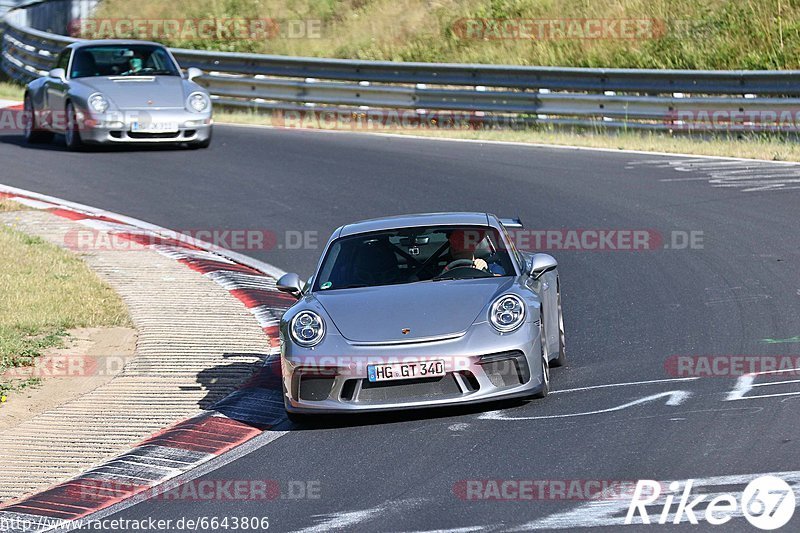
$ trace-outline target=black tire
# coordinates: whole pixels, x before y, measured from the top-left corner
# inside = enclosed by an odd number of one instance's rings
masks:
[[[79,151],[83,149],[84,145],[80,135],[80,129],[72,102],[68,102],[65,111],[67,121],[65,135],[65,141],[67,148],[71,151]]]
[[[36,121],[36,116],[33,110],[33,104],[30,95],[26,94],[24,98],[23,114],[27,114],[28,116],[25,121],[24,137],[27,143],[32,144],[51,142],[54,136],[53,132],[40,129]]]
[[[550,367],[561,367],[567,365],[567,360],[565,348],[565,335],[563,319],[563,314],[561,300],[560,285],[557,279],[557,296],[558,316],[559,338],[559,352],[558,357],[550,361]]]
[[[540,335],[541,357],[540,357],[543,376],[544,376],[544,382],[540,390],[531,396],[532,398],[537,399],[545,398],[550,393],[550,366],[548,363],[548,355],[545,347],[544,330],[544,318],[542,314],[540,317]]]

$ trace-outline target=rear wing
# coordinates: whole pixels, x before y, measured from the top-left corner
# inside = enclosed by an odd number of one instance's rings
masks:
[[[516,217],[517,218],[499,218],[499,220],[504,227],[511,229],[511,228],[516,229],[523,229],[523,224],[520,218]]]

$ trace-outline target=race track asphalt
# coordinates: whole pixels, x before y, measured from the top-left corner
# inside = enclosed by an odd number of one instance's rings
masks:
[[[720,356],[800,354],[800,233],[800,193],[790,181],[774,189],[752,190],[736,184],[736,176],[772,183],[780,173],[760,165],[653,155],[409,139],[354,134],[216,126],[214,145],[208,150],[109,150],[69,154],[58,144],[28,147],[16,136],[0,134],[0,182],[90,205],[180,230],[262,229],[276,234],[278,247],[244,252],[285,270],[310,275],[329,232],[348,221],[400,213],[465,210],[521,217],[528,228],[540,230],[650,230],[665,240],[654,250],[554,250],[562,282],[569,366],[553,370],[553,387],[559,392],[541,401],[503,405],[499,416],[484,415],[499,406],[337,420],[314,429],[286,426],[287,434],[205,475],[208,480],[276,479],[283,487],[311,486],[320,497],[261,500],[174,501],[156,498],[117,512],[120,519],[269,516],[271,530],[459,531],[601,527],[617,530],[625,512],[612,501],[606,511],[574,496],[515,501],[462,499],[458,489],[468,480],[681,480],[800,471],[800,394],[727,400],[738,379],[730,375],[675,382],[668,363],[676,355]],[[703,237],[696,247],[672,249],[673,232]],[[764,385],[758,394],[800,392],[800,383]],[[316,236],[320,246],[293,247],[286,234]],[[718,530],[753,531],[747,520],[737,518]],[[723,478],[708,481],[707,493],[724,490],[734,481]],[[698,526],[682,524],[678,530],[715,530],[704,521]],[[799,530],[800,516],[795,515],[787,530]],[[720,181],[719,170],[740,170]],[[646,531],[655,525],[625,529]]]

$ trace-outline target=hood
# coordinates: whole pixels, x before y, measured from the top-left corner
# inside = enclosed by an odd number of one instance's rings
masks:
[[[142,110],[150,109],[185,108],[185,98],[182,78],[177,76],[151,76],[153,77],[109,78],[104,77],[90,78],[83,78],[72,81],[84,85],[92,92],[99,92],[106,96],[119,110],[136,109]]]
[[[341,334],[347,339],[354,342],[378,342],[410,341],[427,338],[461,334],[466,331],[490,302],[498,295],[513,286],[514,277],[487,278],[414,283],[408,284],[314,292],[314,296],[323,307]],[[404,328],[411,329],[408,334],[401,333]]]

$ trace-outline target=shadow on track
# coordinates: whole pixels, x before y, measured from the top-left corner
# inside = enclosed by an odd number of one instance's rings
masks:
[[[271,428],[290,431],[317,430],[332,430],[350,427],[381,425],[421,420],[439,419],[478,414],[487,411],[519,407],[526,404],[526,400],[505,400],[469,405],[425,408],[371,413],[360,413],[336,415],[326,414],[305,418],[299,423],[289,422],[284,411],[280,359],[276,357],[264,358],[260,361],[252,363],[235,363],[213,367],[200,372],[197,381],[208,393],[198,404],[203,409],[217,411],[230,418],[263,430]],[[225,357],[253,356],[258,354],[226,354]]]

